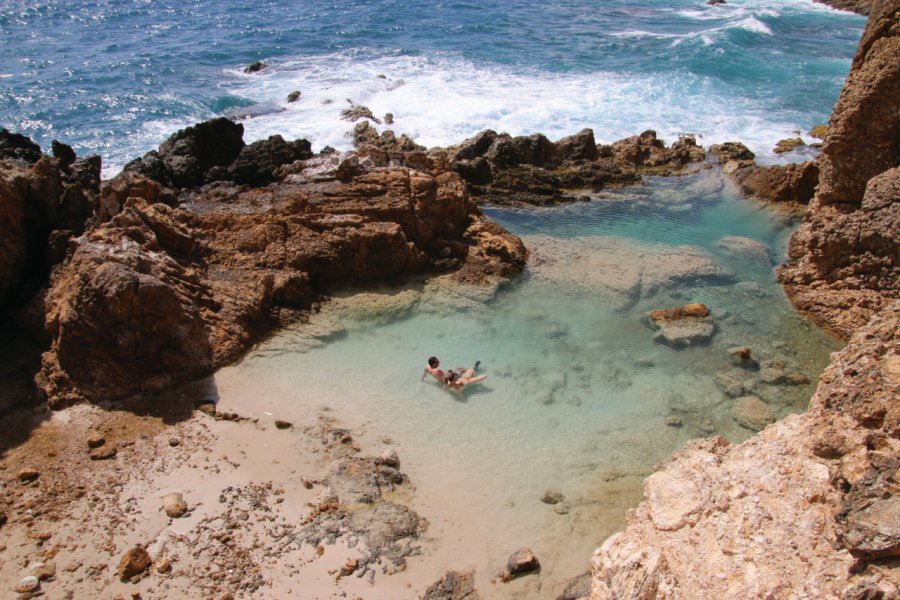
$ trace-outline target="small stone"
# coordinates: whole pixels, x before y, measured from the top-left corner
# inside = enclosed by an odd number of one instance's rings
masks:
[[[674,415],[669,415],[665,420],[665,424],[670,427],[680,427],[684,424],[680,416]]]
[[[294,91],[290,92],[287,97],[287,102],[292,103],[297,101],[301,97],[301,93],[298,89]]]
[[[324,554],[325,550],[324,546],[322,544],[318,544],[316,548],[316,551],[317,555],[321,556]]]
[[[87,444],[90,449],[98,448],[102,446],[106,443],[105,437],[99,433],[93,433],[87,440]]]
[[[394,123],[394,117],[392,113],[386,113],[384,116],[384,123],[388,125],[390,125]]]
[[[377,462],[380,464],[386,465],[392,467],[399,467],[400,461],[397,451],[393,449],[388,449],[380,455]]]
[[[128,581],[144,572],[150,565],[152,561],[148,553],[140,544],[131,548],[125,552],[120,560],[117,570],[117,574],[120,580],[124,582]]]
[[[188,506],[182,494],[178,492],[171,492],[162,498],[163,507],[167,515],[172,518],[177,518],[185,514],[188,510]]]
[[[37,480],[40,474],[38,470],[31,467],[27,467],[20,470],[18,474],[18,478],[21,482],[25,483]]]
[[[35,576],[40,582],[54,578],[56,573],[56,565],[52,562],[46,562],[44,563],[39,563],[33,566],[31,571],[31,575]]]
[[[542,503],[551,504],[551,505],[560,503],[564,500],[564,496],[561,491],[554,489],[547,489],[541,498]]]
[[[172,561],[167,557],[162,559],[157,563],[156,568],[157,572],[161,574],[169,574],[172,570]]]
[[[313,483],[305,478],[301,478],[301,482],[304,488],[307,489],[312,489],[313,487]]]
[[[0,527],[1,527],[6,524],[8,519],[7,515],[3,512],[0,512]]]
[[[171,447],[175,447],[179,446],[181,442],[178,438],[170,438],[168,443]]]
[[[358,563],[357,559],[352,558],[348,558],[344,565],[340,568],[340,576],[348,576],[355,572],[358,567]]]
[[[512,554],[507,561],[507,572],[511,575],[516,575],[533,571],[539,568],[539,562],[530,548],[521,548]]]
[[[5,551],[7,547],[5,544],[1,543],[0,544],[0,552],[1,552]]]
[[[15,588],[16,593],[24,594],[33,592],[37,590],[39,586],[39,581],[37,577],[30,575],[20,580],[18,584]]]
[[[276,428],[281,430],[288,429],[292,428],[292,423],[287,421],[281,420],[275,420],[274,424]]]
[[[89,451],[89,456],[91,460],[105,460],[114,458],[116,456],[117,452],[116,448],[111,445],[105,445]]]

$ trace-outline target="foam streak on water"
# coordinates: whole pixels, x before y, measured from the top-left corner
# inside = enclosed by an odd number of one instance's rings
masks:
[[[0,124],[35,137],[45,148],[53,137],[73,144],[77,151],[102,153],[108,177],[129,159],[152,149],[176,129],[216,115],[253,113],[245,122],[248,142],[274,133],[311,139],[313,146],[347,148],[350,125],[338,117],[347,100],[369,105],[376,114],[395,113],[395,129],[428,146],[452,144],[486,127],[517,134],[543,132],[553,139],[591,126],[600,141],[609,141],[654,127],[666,140],[681,132],[697,133],[705,144],[738,138],[765,155],[777,140],[825,121],[844,79],[863,24],[862,17],[834,11],[807,0],[732,1],[712,8],[694,0],[610,0],[600,3],[566,0],[547,5],[521,0],[430,3],[427,10],[413,0],[236,2],[80,0],[0,1]],[[270,68],[251,77],[240,71],[253,60],[264,60]],[[288,105],[286,95],[300,89],[301,101]]]

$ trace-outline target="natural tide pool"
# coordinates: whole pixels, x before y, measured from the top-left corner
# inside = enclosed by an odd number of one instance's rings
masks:
[[[781,259],[794,221],[740,197],[717,168],[678,178],[647,178],[645,185],[597,194],[592,201],[538,209],[485,208],[487,215],[524,239],[532,253],[527,272],[495,292],[454,286],[444,279],[415,283],[401,289],[369,291],[338,297],[307,324],[275,334],[238,364],[215,375],[223,406],[267,412],[297,423],[311,423],[324,413],[350,428],[363,446],[376,452],[391,444],[416,489],[412,507],[429,521],[425,555],[442,569],[475,569],[487,597],[556,597],[569,579],[586,571],[593,549],[624,524],[625,510],[641,500],[641,481],[656,464],[689,439],[720,434],[737,443],[753,434],[735,420],[733,410],[739,396],[759,397],[777,418],[804,410],[830,353],[841,346],[795,313],[774,278],[773,268]],[[645,316],[648,311],[695,302],[707,304],[717,327],[713,337],[704,344],[676,350],[655,340]],[[479,360],[487,381],[466,389],[463,401],[421,374],[428,356],[438,355],[445,367],[468,366]],[[542,562],[541,580],[493,585],[487,580],[501,570],[511,551],[530,545]],[[736,365],[728,349],[747,346],[760,365],[756,370]],[[540,501],[547,489],[561,491],[565,500],[553,505]]]

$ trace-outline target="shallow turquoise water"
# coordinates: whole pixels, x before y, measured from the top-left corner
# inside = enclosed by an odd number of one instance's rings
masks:
[[[650,180],[646,186],[610,192],[591,202],[534,210],[485,209],[490,216],[523,237],[533,252],[528,271],[489,298],[480,291],[426,284],[347,297],[333,302],[309,325],[278,334],[237,365],[216,376],[224,406],[249,407],[298,422],[310,422],[324,414],[352,428],[365,447],[378,450],[389,437],[416,487],[416,510],[441,523],[430,532],[442,546],[448,568],[498,563],[525,540],[539,550],[549,583],[582,573],[593,548],[622,525],[625,510],[640,500],[641,479],[657,463],[690,438],[721,434],[738,443],[752,434],[731,415],[735,399],[717,379],[730,378],[761,399],[778,417],[804,410],[819,373],[838,344],[795,315],[774,279],[771,267],[779,257],[793,223],[738,197],[716,169],[685,178]],[[644,317],[647,311],[691,302],[707,303],[718,327],[710,344],[677,350],[657,342]],[[420,375],[429,355],[438,355],[446,366],[467,366],[480,359],[487,381],[467,388],[462,401]],[[774,259],[755,262],[722,248],[720,239],[729,235],[757,240]],[[732,365],[728,349],[733,346],[749,346],[764,368],[755,373]],[[561,489],[567,501],[554,509],[538,500],[547,488]],[[779,383],[779,374],[792,377],[794,384]],[[718,275],[691,276],[705,269]],[[681,426],[665,424],[675,416]]]

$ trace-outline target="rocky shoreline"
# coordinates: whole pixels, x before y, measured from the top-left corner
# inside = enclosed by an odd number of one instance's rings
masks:
[[[779,269],[780,279],[795,306],[821,326],[849,342],[822,375],[807,412],[775,423],[747,442],[732,447],[721,437],[690,442],[644,481],[644,502],[628,513],[628,528],[605,541],[593,558],[592,599],[735,597],[886,599],[900,596],[900,529],[900,510],[896,475],[900,459],[900,263],[900,162],[898,100],[900,96],[900,2],[875,2],[849,76],[834,111],[818,165],[821,173],[815,195],[790,245],[790,262]]]
[[[296,434],[292,424],[197,406],[208,394],[179,388],[233,362],[275,328],[303,321],[336,290],[441,273],[457,283],[495,288],[523,270],[529,252],[521,241],[484,217],[476,203],[540,205],[584,199],[585,192],[638,183],[643,175],[676,175],[711,166],[693,137],[684,136],[668,147],[650,131],[607,145],[596,143],[590,129],[554,142],[541,135],[513,137],[488,130],[452,148],[426,149],[362,121],[354,128],[355,152],[313,154],[306,140],[288,142],[278,136],[245,145],[241,125],[220,118],[183,130],[102,184],[99,157],[78,158],[67,145],[55,143],[50,157],[28,139],[3,131],[0,142],[0,229],[0,303],[7,323],[41,349],[40,364],[17,363],[5,426],[22,433],[5,441],[0,519],[4,562],[34,578],[19,582],[22,597],[40,596],[41,581],[59,581],[66,597],[130,593],[139,582],[142,592],[224,598],[270,588],[282,592],[301,568],[321,586],[401,572],[426,526],[404,501],[414,490],[390,450],[366,458],[350,432],[327,419],[289,439],[317,457],[283,478],[279,488],[256,479],[271,456],[250,457],[261,437]],[[810,206],[779,275],[794,305],[827,330],[850,342],[823,375],[808,412],[770,426],[746,443],[731,448],[721,437],[691,442],[645,482],[645,501],[629,513],[627,530],[608,539],[593,557],[593,579],[579,578],[568,597],[626,598],[752,597],[756,595],[876,598],[897,595],[900,509],[895,497],[900,434],[896,399],[900,390],[900,314],[898,120],[898,2],[876,2],[818,162],[761,168],[739,143],[709,149],[743,193],[770,202]],[[198,519],[165,540],[152,491],[192,477],[191,468],[222,495],[187,497]],[[429,598],[476,598],[470,574],[456,573],[415,594]],[[214,454],[220,436],[241,436],[250,448],[240,461]],[[86,560],[81,538],[99,544],[106,555],[124,559],[115,579],[106,560]],[[277,550],[304,565],[287,574],[272,559]],[[532,562],[524,549],[509,560],[508,577]],[[156,474],[146,480],[121,476],[122,470]],[[34,398],[55,409],[80,405],[50,416]],[[225,470],[238,479],[231,486],[219,477]],[[347,547],[338,560],[327,547]],[[34,375],[35,387],[20,384]]]

